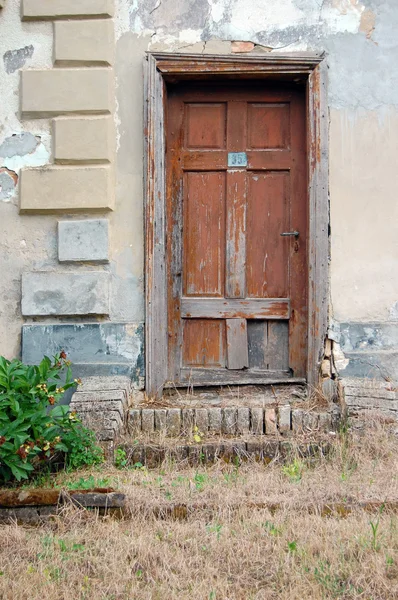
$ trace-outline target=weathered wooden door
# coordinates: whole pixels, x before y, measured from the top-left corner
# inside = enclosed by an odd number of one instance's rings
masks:
[[[260,81],[238,84],[189,83],[170,85],[168,92],[166,128],[166,238],[168,301],[168,379],[175,385],[193,385],[258,383],[305,377],[307,354],[307,198],[305,90],[297,86]]]

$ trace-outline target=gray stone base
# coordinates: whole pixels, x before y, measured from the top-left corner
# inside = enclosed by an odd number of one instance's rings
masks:
[[[398,420],[398,390],[393,383],[386,381],[369,380],[361,378],[342,378],[342,384],[343,392],[348,416],[363,418],[369,417],[372,415],[378,415],[385,418]]]
[[[76,412],[81,419],[84,425],[92,429],[96,432],[98,440],[103,441],[112,441],[125,431],[128,408],[131,403],[131,381],[129,377],[119,377],[96,377],[86,378],[82,387],[73,394],[70,404],[70,410]]]
[[[222,408],[214,407],[193,409],[189,408],[130,408],[128,428],[131,435],[148,435],[157,434],[171,437],[184,436],[192,436],[197,429],[200,436],[233,436],[249,434],[256,435],[273,435],[278,434],[287,435],[293,433],[304,433],[316,431],[333,431],[338,428],[340,421],[340,409],[334,403],[329,411],[321,412],[292,407],[288,404],[275,407],[234,407],[230,406]]]

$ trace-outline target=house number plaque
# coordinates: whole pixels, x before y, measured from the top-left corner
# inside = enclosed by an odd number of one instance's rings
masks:
[[[229,152],[228,155],[228,167],[247,167],[247,156],[246,152]]]

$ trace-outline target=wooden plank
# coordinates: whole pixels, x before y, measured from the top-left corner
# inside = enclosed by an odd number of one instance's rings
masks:
[[[185,366],[214,366],[225,367],[226,361],[225,324],[225,320],[215,320],[217,319],[205,320],[197,319],[193,320],[189,319],[184,322],[182,364]]]
[[[244,299],[210,298],[191,298],[183,297],[181,300],[181,318],[201,318],[214,319],[227,318],[262,319],[289,319],[290,313],[290,300],[287,298],[254,298]]]
[[[248,348],[247,327],[247,323],[246,319],[226,319],[226,326],[227,350],[227,369],[243,369],[249,367],[248,358]]]
[[[309,314],[308,323],[308,360],[307,365],[308,381],[310,385],[315,386],[319,383],[320,366],[323,355],[323,346],[327,331],[328,315],[329,281],[329,231],[328,144],[328,130],[329,126],[328,111],[327,69],[326,59],[312,71],[308,81],[308,123],[309,137],[308,141],[309,185],[309,272],[308,305]]]
[[[288,170],[292,167],[292,158],[290,150],[247,150],[248,165],[248,169],[258,171],[265,170],[269,171]]]
[[[182,150],[181,155],[181,162],[183,170],[188,171],[218,171],[227,169],[227,152],[223,150],[201,151],[195,150]]]
[[[244,298],[246,295],[246,213],[247,195],[246,191],[247,179],[246,172],[242,171],[229,171],[227,174],[227,190],[226,213],[227,222],[226,231],[226,261],[225,284],[225,296],[228,298]]]
[[[272,384],[285,383],[306,384],[306,378],[296,378],[292,377],[290,372],[276,372],[263,370],[263,371],[251,369],[239,370],[231,370],[212,368],[182,368],[180,381],[175,384],[177,386],[185,386],[189,384],[196,385],[207,385],[260,384],[265,385]],[[170,387],[174,387],[174,384],[170,385]]]
[[[249,368],[264,370],[267,370],[267,363],[265,359],[266,351],[268,340],[268,321],[264,320],[247,320],[248,343]]]
[[[267,343],[265,355],[265,361],[269,370],[288,370],[290,365],[289,364],[289,321],[267,321]]]
[[[146,318],[145,322],[146,340],[146,391],[149,396],[161,396],[163,383],[167,380],[167,321],[164,317],[167,313],[165,239],[165,176],[164,162],[165,158],[164,129],[164,83],[161,75],[156,68],[156,60],[152,55],[148,55],[145,67],[145,92],[147,100],[147,108],[145,115],[145,194],[146,205],[145,216],[146,235],[145,239],[146,259]]]

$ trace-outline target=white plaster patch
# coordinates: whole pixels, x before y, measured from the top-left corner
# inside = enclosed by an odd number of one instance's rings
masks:
[[[362,13],[365,9],[364,5],[358,0],[335,0],[331,6],[324,5],[321,13],[321,17],[328,29],[332,33],[351,33],[355,34],[359,31]]]
[[[17,155],[9,158],[3,158],[1,166],[18,173],[22,167],[37,167],[49,164],[50,160],[50,153],[42,139],[33,153],[28,154],[21,156]],[[50,146],[50,139],[46,140],[48,146]]]
[[[392,321],[398,321],[398,301],[394,303],[390,310],[389,316]]]
[[[179,32],[179,40],[182,44],[183,43],[193,44],[200,41],[201,39],[201,30],[186,29]]]
[[[349,359],[347,359],[341,349],[340,344],[334,342],[333,347],[333,353],[334,361],[337,371],[339,372],[343,370],[347,367],[349,363]]]
[[[245,31],[250,34],[255,35],[259,28],[259,22],[262,30],[279,30],[296,25],[308,18],[308,14],[306,15],[294,5],[293,0],[264,0],[246,0],[244,3],[240,2],[236,2],[231,15],[230,26],[237,31]]]
[[[214,23],[219,23],[223,17],[224,16],[225,6],[223,0],[208,0],[209,2],[210,10],[210,14],[211,18]]]

